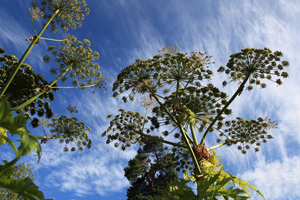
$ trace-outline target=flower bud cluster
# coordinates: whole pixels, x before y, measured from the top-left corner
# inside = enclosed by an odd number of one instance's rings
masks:
[[[81,27],[82,26],[82,22],[80,21],[84,20],[85,16],[89,14],[90,10],[86,7],[87,5],[85,0],[80,1],[78,0],[69,0],[65,1],[59,0],[52,1],[54,0],[40,0],[39,2],[35,1],[36,2],[32,2],[32,9],[29,9],[30,15],[36,20],[40,20],[38,19],[42,18],[48,21],[57,10],[59,10],[59,12],[56,16],[51,23],[51,32],[55,33],[57,30],[57,24],[59,24],[63,31],[67,31],[70,26],[73,30],[77,27]]]
[[[231,57],[226,66],[226,68],[222,66],[218,69],[218,72],[224,72],[227,74],[229,74],[232,81],[243,81],[250,74],[249,85],[245,88],[249,91],[253,89],[253,85],[258,85],[262,88],[266,88],[267,84],[261,80],[269,80],[279,85],[283,84],[281,78],[287,78],[288,74],[284,69],[289,66],[289,61],[281,61],[281,57],[284,55],[280,51],[276,51],[273,53],[270,49],[266,48],[262,49],[247,48],[241,50],[241,52],[233,54],[229,57]],[[224,86],[228,84],[225,80],[223,83]]]
[[[102,137],[107,137],[107,139],[106,143],[108,144],[115,140],[118,141],[114,143],[115,148],[120,146],[121,143],[121,149],[124,150],[137,142],[138,142],[142,143],[143,137],[142,139],[143,132],[142,128],[144,124],[148,122],[148,119],[147,119],[139,114],[141,113],[136,112],[136,113],[130,111],[126,112],[125,109],[121,109],[119,110],[120,114],[116,115],[110,123],[110,125],[106,131],[102,133]],[[112,115],[108,115],[108,118],[112,118],[114,116]]]
[[[152,59],[144,60],[138,59],[134,64],[127,67],[119,74],[116,80],[113,85],[114,97],[116,97],[125,92],[134,95],[138,93],[144,94],[145,93],[157,92],[159,89],[163,88],[163,93],[167,93],[172,90],[168,89],[168,86],[172,87],[174,83],[179,81],[183,84],[187,84],[196,86],[200,86],[200,81],[207,79],[209,80],[213,74],[213,73],[208,67],[210,57],[205,54],[192,52],[190,55],[183,53],[166,53],[163,55],[155,55]],[[128,97],[123,97],[123,99],[126,103]],[[132,96],[130,100],[133,100]]]
[[[58,63],[59,67],[57,68],[53,68],[49,71],[53,74],[62,73],[68,68],[71,67],[68,73],[69,77],[73,80],[72,82],[73,86],[83,87],[87,85],[91,85],[95,84],[95,86],[101,89],[105,89],[105,85],[104,80],[100,71],[99,72],[100,67],[98,63],[94,63],[95,60],[99,59],[99,53],[95,51],[93,52],[90,48],[91,43],[86,38],[83,43],[73,36],[69,36],[64,40],[63,45],[57,49],[55,46],[51,46],[48,48],[48,52],[51,52],[51,56],[48,55],[44,56],[44,62],[48,63],[53,60]],[[66,74],[65,76],[61,78],[62,82],[66,82],[68,78]]]
[[[225,142],[229,147],[233,144],[238,144],[238,149],[244,154],[246,154],[248,149],[253,148],[257,152],[262,143],[266,143],[268,139],[272,139],[273,137],[272,135],[268,134],[268,130],[272,128],[277,128],[277,124],[266,118],[264,119],[260,117],[256,120],[245,120],[237,116],[236,120],[230,120],[225,122],[225,126],[224,131],[220,133],[220,138],[216,142]]]
[[[83,149],[83,147],[90,149],[92,143],[87,132],[87,131],[91,131],[89,127],[85,127],[84,122],[79,122],[77,118],[73,117],[71,118],[61,115],[63,116],[58,116],[55,118],[53,118],[52,123],[49,123],[50,131],[51,132],[53,137],[63,137],[58,141],[62,144],[65,144],[64,152],[68,152],[69,150],[73,151],[77,150],[76,149],[75,145],[81,152]],[[70,146],[72,147],[67,147]]]

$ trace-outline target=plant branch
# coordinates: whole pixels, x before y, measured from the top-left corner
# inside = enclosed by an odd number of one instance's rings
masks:
[[[195,128],[193,124],[194,123],[190,123],[190,128],[191,130],[194,143],[194,144],[198,145],[198,142],[197,137],[195,132]]]
[[[179,124],[179,128],[181,132],[185,142],[188,147],[189,150],[191,155],[196,168],[199,173],[200,175],[201,173],[201,169],[198,162],[194,152],[191,146],[191,145],[188,140],[187,135],[183,128],[182,128],[181,124]]]
[[[207,135],[215,123],[217,121],[227,108],[233,101],[242,91],[251,74],[252,73],[249,73],[241,84],[237,90],[231,98],[226,104],[223,108],[214,119],[206,130],[201,140],[200,144],[203,144]]]
[[[59,12],[60,10],[58,9],[52,16],[48,21],[43,27],[39,33],[32,42],[24,53],[19,62],[13,74],[10,78],[4,89],[2,91],[0,95],[0,99],[1,99],[9,86],[17,73],[25,59],[28,55],[42,34],[46,29],[48,27],[50,23]]]
[[[49,86],[49,88],[47,88],[42,92],[40,92],[36,95],[25,102],[12,110],[15,112],[17,110],[18,110],[28,105],[34,101],[40,96],[46,92],[61,78],[72,68],[72,65],[70,65],[65,71],[52,82]]]

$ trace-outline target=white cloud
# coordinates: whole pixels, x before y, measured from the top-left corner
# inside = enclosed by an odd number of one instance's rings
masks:
[[[135,156],[135,151],[129,149],[124,152],[109,145],[105,144],[105,140],[101,139],[94,139],[92,148],[89,150],[80,151],[64,153],[62,151],[63,145],[59,145],[57,141],[51,141],[44,145],[43,143],[43,156],[40,163],[37,168],[38,176],[35,176],[39,182],[46,182],[49,187],[55,186],[58,189],[62,191],[74,191],[77,196],[81,196],[91,194],[96,192],[101,195],[105,195],[113,192],[120,191],[124,188],[128,187],[129,183],[125,177],[123,169],[127,164],[128,160]],[[44,178],[39,176],[44,170],[45,170],[51,169]]]
[[[256,185],[258,189],[262,192],[267,199],[275,199],[273,200],[281,199],[285,199],[289,200],[298,199],[300,196],[300,173],[299,169],[300,163],[300,157],[290,157],[283,160],[276,160],[271,162],[267,162],[266,158],[262,157],[254,164],[255,168],[252,170],[247,171],[241,174],[240,177],[247,180],[252,184]]]

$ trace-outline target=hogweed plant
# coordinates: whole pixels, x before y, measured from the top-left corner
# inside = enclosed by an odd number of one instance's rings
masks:
[[[137,112],[127,111],[121,108],[116,116],[111,115],[107,116],[112,119],[108,128],[102,135],[107,137],[107,143],[114,142],[115,146],[124,150],[137,142],[142,146],[145,139],[157,140],[157,133],[164,137],[175,136],[173,140],[160,139],[164,144],[173,145],[172,151],[177,154],[177,172],[183,171],[183,179],[170,188],[170,192],[163,195],[161,199],[214,199],[218,197],[238,199],[246,199],[251,198],[248,188],[255,191],[263,198],[265,197],[254,187],[248,183],[224,171],[218,162],[219,158],[212,150],[225,146],[236,147],[244,154],[250,149],[259,150],[260,145],[273,137],[268,132],[271,128],[276,128],[276,123],[267,118],[258,117],[257,119],[243,119],[239,117],[229,119],[233,112],[229,107],[234,100],[247,91],[251,91],[256,86],[265,89],[268,81],[278,85],[282,85],[282,79],[287,78],[288,74],[285,69],[290,64],[286,61],[281,61],[282,53],[278,51],[274,52],[266,48],[262,49],[245,48],[238,53],[231,55],[227,65],[219,68],[217,72],[227,74],[230,79],[222,82],[225,88],[230,82],[239,81],[239,86],[231,97],[219,87],[212,84],[211,80],[214,76],[213,71],[209,69],[210,57],[204,53],[193,52],[189,54],[177,52],[174,48],[164,49],[159,55],[147,60],[139,59],[133,64],[122,70],[113,85],[114,97],[121,97],[124,102],[133,101],[136,95],[147,96],[157,104],[153,107],[147,107],[147,113],[150,108],[153,114],[144,116]],[[214,146],[206,147],[205,141],[209,133],[219,135]],[[191,181],[197,184],[197,195],[185,184]]]
[[[20,60],[12,55],[5,55],[0,57],[1,66],[0,71],[0,145],[9,144],[15,154],[15,158],[10,161],[5,161],[0,166],[0,187],[10,192],[14,192],[25,199],[45,199],[43,194],[33,182],[30,178],[19,180],[10,179],[16,170],[15,166],[21,157],[29,154],[31,150],[35,150],[38,156],[38,164],[41,154],[41,144],[45,144],[49,139],[59,139],[59,142],[65,144],[64,151],[75,151],[76,149],[83,150],[83,147],[91,148],[91,141],[88,134],[91,130],[76,118],[70,115],[78,112],[76,108],[70,106],[67,108],[70,114],[66,116],[53,113],[50,103],[55,98],[54,93],[61,89],[78,88],[96,88],[105,89],[105,82],[99,69],[100,68],[96,61],[99,57],[99,53],[92,50],[90,41],[86,39],[82,42],[75,37],[67,34],[63,40],[59,40],[40,37],[47,29],[51,24],[51,32],[56,33],[59,25],[63,31],[67,31],[70,27],[73,29],[82,25],[82,21],[89,12],[85,0],[80,1],[76,0],[42,0],[32,3],[32,7],[29,11],[29,15],[35,20],[44,20],[42,29],[35,36],[29,37],[25,40],[32,41],[24,53]],[[53,81],[49,82],[40,74],[36,74],[33,68],[29,65],[23,63],[34,46],[39,43],[40,39],[50,40],[62,43],[61,47],[50,46],[48,49],[49,54],[44,57],[45,63],[56,62],[57,67],[53,66],[49,73],[56,75],[56,77]],[[33,128],[41,126],[44,134],[43,136],[34,135],[26,128],[29,121]],[[8,134],[19,136],[19,147],[17,147],[13,140]],[[0,54],[4,54],[5,50],[0,47]],[[72,83],[71,86],[59,85]],[[34,31],[36,32],[35,27],[33,22]]]

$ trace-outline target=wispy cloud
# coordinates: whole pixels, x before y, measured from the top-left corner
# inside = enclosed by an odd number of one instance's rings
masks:
[[[300,157],[293,157],[287,158],[283,160],[267,161],[266,157],[261,157],[255,164],[255,169],[242,173],[240,177],[247,180],[251,183],[257,186],[260,191],[264,194],[267,199],[285,199],[290,200],[297,199],[300,195],[300,173],[299,169],[300,163]]]

